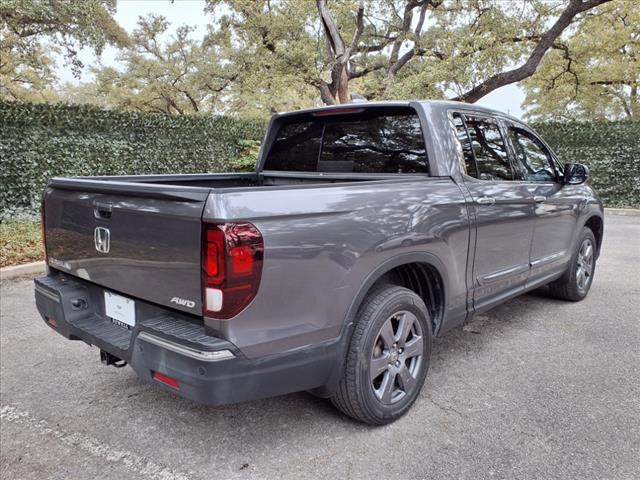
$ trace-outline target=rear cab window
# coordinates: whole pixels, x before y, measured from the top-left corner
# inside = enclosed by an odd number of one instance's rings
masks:
[[[409,107],[348,107],[336,111],[328,110],[282,118],[276,137],[265,159],[264,170],[285,171],[347,173],[375,173],[379,174],[408,173],[429,174],[429,165],[424,138],[419,118],[415,110]]]

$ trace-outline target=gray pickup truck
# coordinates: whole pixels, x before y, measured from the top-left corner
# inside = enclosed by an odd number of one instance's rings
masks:
[[[195,401],[216,405],[306,390],[329,399],[347,415],[371,424],[389,423],[407,411],[420,393],[429,365],[432,337],[446,332],[476,314],[529,290],[548,284],[551,295],[574,302],[583,299],[590,289],[603,235],[603,208],[596,194],[586,183],[588,168],[578,163],[560,165],[551,149],[525,124],[507,115],[472,105],[450,102],[409,102],[359,103],[275,115],[269,125],[255,173],[66,178],[52,178],[43,195],[43,214],[48,274],[35,280],[36,304],[45,322],[62,336],[97,346],[105,365],[131,365],[142,379]]]

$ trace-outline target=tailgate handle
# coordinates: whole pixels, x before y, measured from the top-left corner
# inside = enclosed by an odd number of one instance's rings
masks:
[[[102,220],[108,220],[111,218],[112,210],[112,203],[94,202],[94,218]]]

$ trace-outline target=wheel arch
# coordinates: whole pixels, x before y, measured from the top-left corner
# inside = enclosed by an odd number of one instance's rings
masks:
[[[600,255],[603,237],[603,233],[604,225],[603,218],[599,215],[595,214],[588,217],[584,223],[584,227],[589,228],[593,233],[596,240],[596,248],[597,256]]]
[[[389,259],[374,269],[366,278],[352,302],[345,317],[345,325],[349,326],[353,324],[357,313],[368,292],[376,285],[385,282],[406,287],[418,294],[425,302],[431,316],[434,336],[441,326],[447,303],[447,280],[445,266],[437,256],[425,252],[417,252],[399,255]]]

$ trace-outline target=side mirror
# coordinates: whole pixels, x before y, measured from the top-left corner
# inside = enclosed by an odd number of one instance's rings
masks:
[[[576,185],[583,184],[588,178],[589,174],[589,170],[587,166],[583,164],[577,163],[568,163],[564,165],[564,184],[572,185]]]

